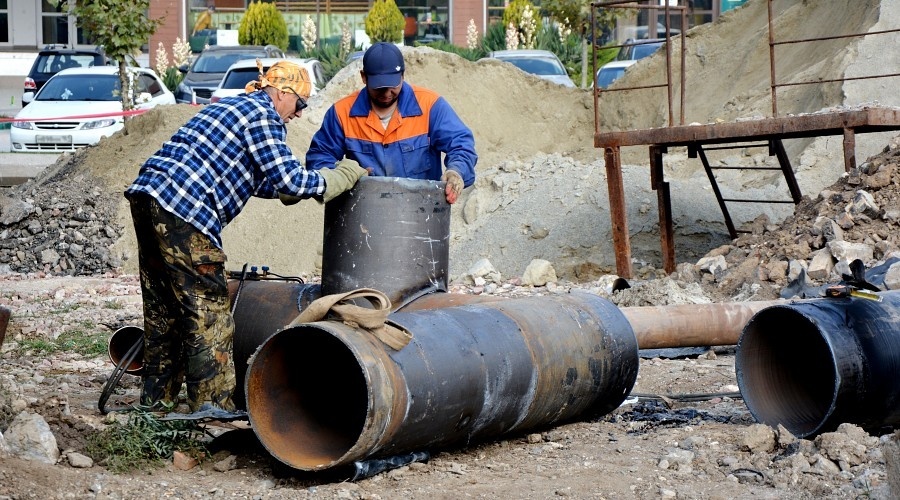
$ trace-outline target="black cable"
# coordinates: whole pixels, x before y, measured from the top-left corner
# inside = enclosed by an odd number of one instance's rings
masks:
[[[111,411],[121,411],[125,409],[129,409],[132,407],[122,407],[109,410],[105,408],[106,403],[118,383],[136,357],[138,353],[142,351],[143,343],[143,338],[139,338],[128,350],[116,366],[105,384],[98,401],[98,408],[101,414],[105,415]]]

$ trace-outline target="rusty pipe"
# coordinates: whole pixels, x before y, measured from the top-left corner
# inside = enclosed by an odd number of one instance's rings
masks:
[[[621,311],[632,326],[640,349],[671,348],[706,346],[736,345],[744,327],[753,315],[765,308],[784,303],[784,301],[756,301],[751,302],[629,307],[622,307]],[[447,293],[426,295],[403,307],[402,311],[424,310],[458,305],[493,302],[507,299],[495,296]]]
[[[606,413],[619,406],[634,385],[638,368],[637,343],[630,325],[615,305],[591,293],[576,293],[550,297],[533,297],[418,311],[392,313],[391,319],[413,332],[412,342],[400,351],[392,351],[366,332],[340,322],[324,321],[288,327],[267,338],[251,358],[245,380],[250,425],[266,449],[281,462],[300,470],[321,470],[366,458],[470,442]]]
[[[881,302],[857,298],[835,298],[813,299],[772,306],[757,313],[746,325],[737,346],[735,362],[737,381],[745,403],[756,420],[771,426],[782,425],[794,435],[803,438],[834,430],[841,423],[853,423],[870,431],[900,424],[900,386],[897,382],[900,377],[900,292],[883,292]]]
[[[731,345],[737,344],[743,329],[752,316],[763,309],[784,302],[782,301],[757,301],[749,302],[700,304],[686,304],[658,306],[624,307],[620,309],[633,328],[638,341],[639,348],[644,349]]]

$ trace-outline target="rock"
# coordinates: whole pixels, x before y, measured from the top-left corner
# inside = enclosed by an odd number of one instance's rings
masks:
[[[70,466],[74,468],[89,468],[93,466],[93,460],[89,457],[77,452],[69,452],[66,456]]]
[[[850,204],[846,207],[846,211],[853,215],[858,215],[862,214],[874,219],[880,217],[880,210],[878,206],[875,202],[874,197],[869,193],[863,190],[858,190]]]
[[[885,287],[889,290],[896,290],[900,289],[900,261],[891,265],[885,275],[884,280]]]
[[[883,188],[891,184],[891,169],[880,169],[872,174],[864,176],[863,181],[866,188],[875,190]]]
[[[777,281],[783,279],[787,273],[789,265],[789,263],[785,261],[781,260],[776,260],[770,262],[765,266],[768,273],[768,279],[772,281]]]
[[[797,442],[797,438],[787,429],[781,424],[778,424],[776,431],[776,436],[777,442],[780,447],[784,448],[796,442]]]
[[[797,279],[800,275],[801,271],[806,271],[807,267],[806,261],[793,259],[789,262],[788,269],[788,276],[787,274],[788,281],[792,281]]]
[[[843,240],[844,236],[843,229],[833,220],[827,217],[819,216],[815,222],[811,231],[812,234],[817,235],[822,235],[827,242]]]
[[[855,223],[854,219],[849,213],[845,212],[841,212],[836,218],[836,223],[844,230],[848,230],[854,227]]]
[[[533,259],[526,268],[522,276],[522,282],[524,285],[543,286],[550,282],[556,283],[558,280],[555,270],[550,262],[542,259]]]
[[[180,451],[175,451],[173,454],[173,465],[176,469],[184,471],[190,470],[199,464],[197,459],[187,454]]]
[[[744,432],[741,443],[741,449],[748,451],[752,453],[763,452],[767,453],[773,451],[776,443],[774,430],[769,426],[762,424],[753,424],[747,428]]]
[[[816,437],[814,442],[824,456],[833,461],[840,463],[844,462],[852,466],[859,465],[865,462],[868,448],[877,445],[877,438],[870,436],[858,426],[845,423],[838,427],[837,431],[822,434]]]
[[[226,472],[235,469],[237,465],[237,455],[230,455],[219,461],[213,465],[213,469],[219,472]]]
[[[0,225],[10,225],[15,224],[23,220],[35,212],[35,207],[30,203],[18,199],[5,197],[0,197]]]
[[[487,282],[491,282],[498,283],[502,282],[502,278],[499,272],[493,266],[488,259],[484,258],[479,260],[470,267],[466,273],[466,276],[469,277],[471,283],[474,283],[475,278],[482,278]]]
[[[728,266],[725,257],[721,255],[717,255],[715,256],[707,256],[700,259],[697,264],[701,271],[705,271],[715,276],[720,276],[722,271],[726,270]]]
[[[827,477],[836,476],[840,474],[840,469],[837,464],[820,454],[816,454],[811,458],[812,466],[809,472]]]
[[[17,415],[8,428],[5,437],[10,450],[10,454],[19,458],[51,464],[55,464],[60,456],[56,439],[47,423],[41,415],[22,411]]]
[[[807,275],[810,279],[819,280],[826,280],[829,276],[834,266],[834,262],[831,253],[828,249],[823,249],[814,253],[812,260],[808,266]]]
[[[845,241],[833,241],[828,244],[828,248],[834,258],[838,260],[844,260],[851,263],[854,259],[859,259],[866,263],[874,260],[874,250],[872,246],[864,243],[853,243]]]

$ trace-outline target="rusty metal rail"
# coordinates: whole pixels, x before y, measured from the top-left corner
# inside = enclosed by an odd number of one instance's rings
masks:
[[[893,108],[867,107],[852,111],[821,112],[781,117],[777,116],[777,89],[781,87],[818,84],[900,76],[897,72],[855,77],[811,79],[802,81],[777,82],[775,73],[776,59],[775,47],[788,44],[815,43],[830,40],[900,32],[896,29],[789,40],[777,40],[774,31],[772,0],[767,0],[771,95],[773,116],[751,121],[685,126],[683,117],[685,113],[684,94],[689,78],[684,69],[685,39],[683,30],[681,36],[682,69],[681,74],[681,124],[673,126],[671,62],[671,49],[667,43],[666,57],[669,115],[668,124],[659,128],[619,131],[601,131],[600,103],[601,89],[594,90],[595,118],[594,146],[603,149],[606,170],[614,251],[618,275],[628,278],[632,276],[631,250],[626,212],[620,149],[626,146],[649,146],[650,185],[657,193],[659,213],[659,227],[664,269],[669,273],[675,270],[673,223],[669,187],[664,175],[663,159],[669,147],[688,147],[689,157],[702,160],[730,236],[736,238],[738,231],[728,213],[727,202],[798,203],[802,196],[782,140],[833,135],[841,136],[845,171],[853,175],[856,171],[856,134],[861,133],[900,130],[900,114]],[[748,200],[735,197],[725,198],[718,188],[713,171],[720,167],[710,165],[703,150],[732,148],[748,141],[765,141],[770,155],[776,158],[790,193],[790,201],[783,199]],[[592,21],[596,21],[595,14],[599,8],[664,8],[658,5],[629,3],[623,0],[592,3]],[[648,89],[658,85],[645,85],[638,87],[617,86],[615,91]],[[594,22],[594,40],[598,39],[597,26]],[[672,42],[667,24],[667,42]],[[666,9],[667,23],[670,15]]]
[[[672,41],[670,21],[670,12],[680,12],[680,54],[679,87],[680,91],[679,106],[679,124],[684,125],[685,77],[685,33],[687,29],[687,6],[670,6],[667,1],[664,6],[653,5],[648,1],[646,5],[627,0],[612,0],[592,4],[591,14],[592,38],[594,46],[592,62],[593,94],[595,110],[599,110],[599,103],[600,95],[604,92],[614,92],[660,88],[666,88],[668,108],[668,126],[674,125],[672,49]],[[663,10],[665,19],[665,52],[666,74],[665,82],[661,83],[638,86],[618,86],[614,89],[601,89],[596,86],[596,78],[598,70],[597,49],[604,48],[608,49],[625,47],[625,44],[607,45],[603,46],[597,45],[598,34],[596,29],[598,25],[596,15],[599,9],[631,9],[656,11]],[[595,112],[595,130],[600,131],[600,117],[599,112]],[[636,45],[649,43],[638,40],[633,43]],[[651,23],[647,22],[649,26],[655,26],[656,19]]]
[[[775,48],[780,45],[807,43],[839,39],[854,38],[861,38],[872,35],[880,35],[900,32],[900,28],[842,35],[837,35],[785,40],[777,40],[773,23],[773,0],[767,0],[770,71],[770,80],[772,107],[772,117],[778,117],[777,98],[777,88],[782,87],[805,85],[819,85],[827,83],[843,82],[857,80],[887,78],[900,76],[900,73],[885,73],[854,77],[808,80],[779,83],[776,77],[775,67],[776,61]]]

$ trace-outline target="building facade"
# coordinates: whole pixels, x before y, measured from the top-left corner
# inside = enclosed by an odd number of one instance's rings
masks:
[[[32,52],[50,44],[62,44],[70,46],[90,46],[74,16],[69,15],[66,5],[62,0],[0,0],[0,52]],[[413,34],[407,40],[431,41],[444,40],[457,45],[465,45],[468,24],[473,21],[480,32],[484,33],[490,24],[500,20],[508,0],[396,0],[397,5],[408,19],[407,25]],[[177,38],[188,41],[196,18],[211,5],[216,9],[213,15],[213,25],[220,29],[237,29],[249,0],[151,0],[149,14],[154,19],[163,18],[163,23],[147,45],[145,52],[153,60],[155,49],[160,43],[170,48]],[[308,15],[315,21],[321,42],[335,42],[340,38],[341,26],[347,23],[352,33],[364,35],[364,19],[370,5],[370,0],[275,0],[275,4],[285,17],[292,40],[291,50],[295,50],[303,22]],[[687,3],[690,10],[690,26],[712,21],[720,14],[745,2],[747,0],[679,0]],[[645,24],[647,19],[637,19],[638,24]]]

